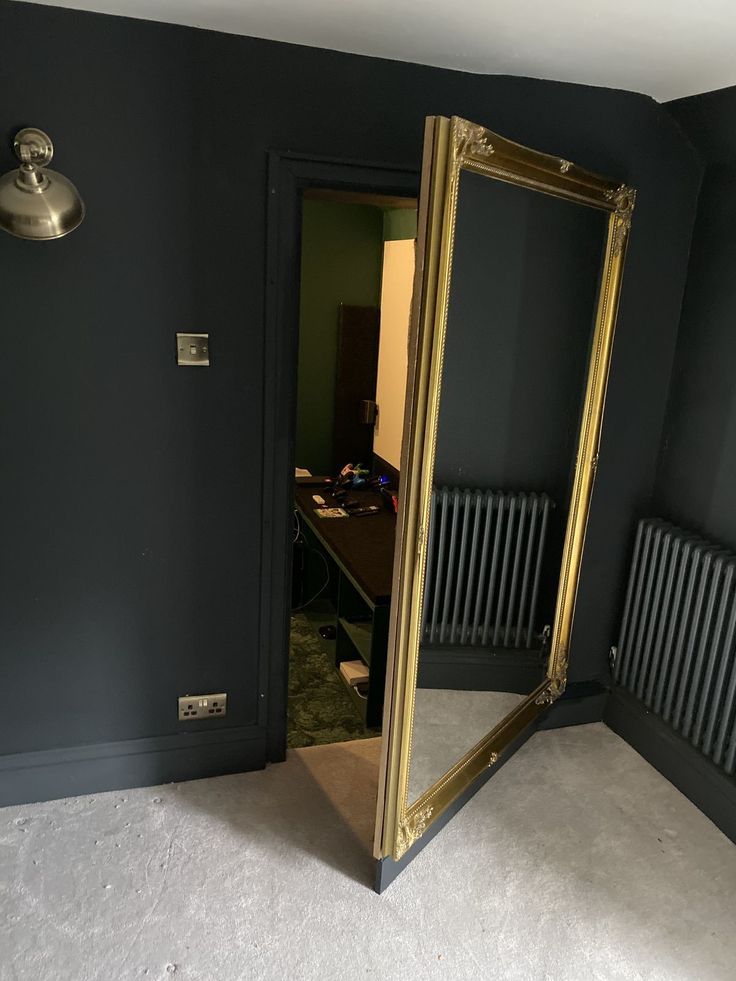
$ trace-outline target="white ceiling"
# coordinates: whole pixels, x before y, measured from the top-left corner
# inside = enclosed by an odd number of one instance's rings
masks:
[[[613,87],[646,93],[662,101],[736,84],[736,0],[556,0],[360,0],[40,0],[50,4],[204,28],[479,73],[521,75]]]

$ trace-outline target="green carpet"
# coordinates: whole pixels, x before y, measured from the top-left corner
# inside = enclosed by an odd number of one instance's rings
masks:
[[[291,615],[287,743],[289,748],[295,748],[333,743],[376,736],[378,731],[366,729],[334,666],[334,643],[323,641],[316,632],[316,627],[302,612]]]

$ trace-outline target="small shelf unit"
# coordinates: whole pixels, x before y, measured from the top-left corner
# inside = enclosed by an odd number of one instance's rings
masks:
[[[368,728],[377,728],[381,727],[385,676],[386,653],[388,640],[388,605],[375,605],[357,589],[346,575],[340,574],[338,586],[335,665],[341,679]],[[339,670],[340,662],[358,660],[362,660],[370,670],[364,695],[353,685],[349,684]]]

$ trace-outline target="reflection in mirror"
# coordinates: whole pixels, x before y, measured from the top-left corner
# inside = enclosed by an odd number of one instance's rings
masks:
[[[608,216],[598,210],[468,171],[460,174],[427,549],[419,659],[409,777],[408,804],[414,803],[545,678],[548,631],[553,623],[583,397]]]

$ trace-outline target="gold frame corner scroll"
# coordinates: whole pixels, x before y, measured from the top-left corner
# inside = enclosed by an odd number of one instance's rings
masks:
[[[415,284],[412,314],[409,378],[402,460],[402,496],[398,527],[390,628],[382,769],[375,843],[375,857],[401,859],[432,825],[488,768],[494,766],[507,750],[565,689],[569,648],[584,541],[596,469],[614,332],[626,249],[636,195],[633,189],[583,170],[569,161],[526,148],[460,117],[429,117],[426,123]],[[460,173],[465,170],[608,212],[609,217],[582,410],[580,430],[546,677],[522,702],[433,785],[411,804],[407,800],[426,555],[426,530],[428,526]]]

